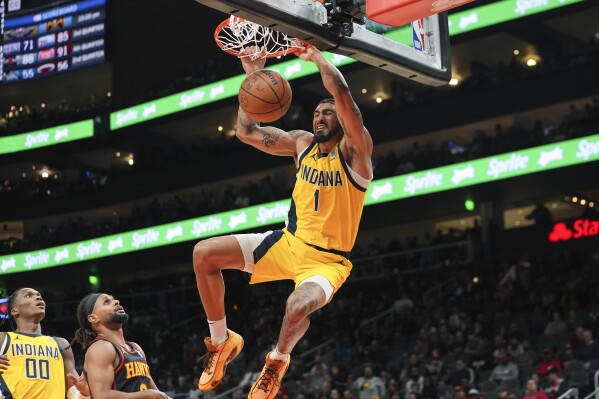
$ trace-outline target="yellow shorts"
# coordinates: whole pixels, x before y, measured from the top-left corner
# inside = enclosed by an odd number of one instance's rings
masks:
[[[241,246],[245,261],[245,266],[244,270],[252,274],[250,284],[287,279],[294,280],[296,289],[306,278],[322,276],[329,282],[333,289],[331,296],[340,288],[350,274],[352,267],[351,262],[343,256],[327,252],[311,247],[285,229],[256,234],[247,234],[235,235]]]

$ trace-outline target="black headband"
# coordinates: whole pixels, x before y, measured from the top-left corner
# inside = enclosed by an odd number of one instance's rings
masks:
[[[101,294],[99,293],[95,293],[97,294],[90,294],[85,300],[83,308],[84,309],[84,313],[83,318],[84,326],[81,326],[89,330],[93,330],[91,324],[88,319],[88,317],[93,311],[95,304],[97,300]]]

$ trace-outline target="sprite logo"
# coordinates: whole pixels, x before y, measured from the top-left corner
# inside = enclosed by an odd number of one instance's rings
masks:
[[[180,225],[175,226],[177,227],[167,229],[166,238],[169,242],[178,237],[184,236],[183,235],[183,227]]]
[[[31,148],[33,146],[48,142],[50,136],[47,132],[43,131],[36,134],[35,135],[31,134],[27,135],[25,139],[25,145],[27,148]]]
[[[246,212],[242,212],[237,215],[234,214],[230,215],[230,219],[228,225],[231,229],[235,229],[238,225],[241,225],[247,223],[247,216]]]
[[[551,162],[563,160],[563,150],[559,146],[550,151],[542,151],[540,152],[540,156],[538,162],[539,165],[544,168],[545,167]]]
[[[1,272],[5,272],[9,269],[13,269],[16,268],[16,259],[13,257],[9,258],[11,259],[2,259],[2,261],[0,264],[0,269],[3,271]]]
[[[470,164],[466,167],[461,169],[457,168],[453,170],[453,175],[451,179],[452,182],[456,185],[460,184],[463,180],[469,179],[475,177],[475,171],[474,167]]]
[[[34,255],[32,254],[27,254],[25,258],[25,262],[24,265],[27,269],[31,269],[32,267],[37,266],[48,264],[50,260],[50,254],[44,251],[41,251]]]
[[[529,157],[516,154],[512,154],[507,160],[501,161],[496,158],[490,159],[487,175],[496,178],[503,174],[516,171],[525,169],[528,167]]]
[[[374,185],[372,188],[371,198],[376,201],[383,196],[393,194],[393,187],[392,182],[388,181],[381,185]]]
[[[461,16],[458,24],[459,26],[462,30],[466,28],[471,25],[478,23],[478,13],[476,12],[472,12],[472,13],[466,16]]]
[[[273,207],[269,208],[263,206],[258,209],[258,215],[256,221],[262,224],[266,224],[269,221],[274,219],[285,218],[289,211],[291,205],[287,205],[280,203],[276,203]]]
[[[151,115],[155,114],[157,112],[157,108],[156,104],[152,103],[151,105],[144,107],[143,114],[143,118],[147,118]]]
[[[517,0],[516,7],[514,11],[517,14],[524,15],[530,10],[542,8],[548,5],[548,0]]]
[[[184,108],[188,107],[189,105],[193,103],[197,103],[201,102],[204,98],[206,93],[202,90],[194,90],[191,94],[187,94],[187,93],[182,94],[180,101],[180,106]]]
[[[152,229],[147,229],[145,233],[137,233],[137,232],[133,234],[132,239],[131,245],[137,249],[141,246],[149,244],[158,242],[160,238],[160,232]]]
[[[298,73],[301,72],[302,66],[300,62],[299,61],[293,63],[289,65],[285,68],[284,77],[289,78]]]
[[[222,227],[223,221],[220,217],[216,217],[210,216],[207,220],[203,222],[199,220],[194,221],[193,226],[192,232],[191,234],[197,237],[199,237],[205,233],[220,230]]]
[[[403,191],[413,195],[418,191],[441,186],[443,183],[443,174],[430,171],[422,177],[418,178],[412,175],[406,179],[406,184]]]
[[[578,151],[575,156],[582,159],[587,160],[591,157],[599,154],[599,141],[590,142],[586,140],[581,140],[578,146]]]
[[[133,109],[130,109],[123,113],[120,113],[122,112],[117,113],[116,118],[116,122],[115,122],[117,126],[122,126],[122,125],[136,120],[138,117],[139,112]]]
[[[122,236],[117,237],[119,238],[114,239],[110,239],[108,245],[108,251],[111,253],[117,249],[122,248],[123,248],[124,245]]]
[[[65,127],[66,128],[59,129],[55,132],[54,139],[56,141],[58,141],[64,138],[68,137],[69,133],[69,129]]]
[[[60,263],[62,260],[67,259],[68,259],[69,255],[69,251],[68,248],[65,247],[65,248],[56,251],[54,260],[55,260],[56,263]]]
[[[93,255],[97,255],[101,254],[102,250],[102,243],[94,240],[88,244],[79,244],[77,247],[77,251],[76,255],[81,261],[85,258]]]

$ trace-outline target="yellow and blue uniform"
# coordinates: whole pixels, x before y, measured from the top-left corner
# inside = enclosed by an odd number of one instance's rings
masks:
[[[296,175],[296,181],[292,196],[292,203],[288,218],[287,230],[301,240],[311,245],[330,250],[349,253],[354,245],[365,199],[366,189],[358,184],[344,160],[338,144],[327,154],[319,154],[318,145],[314,143],[304,151],[298,162],[299,166]]]
[[[0,377],[0,392],[5,399],[65,399],[65,381],[64,358],[62,349],[55,337],[48,336],[13,332],[8,332],[3,343],[1,353],[7,355],[10,361],[10,365]]]
[[[361,177],[349,167],[345,161],[338,142],[329,153],[321,154],[317,143],[313,143],[300,154],[290,210],[287,219],[286,228],[262,235],[259,242],[251,246],[253,260],[244,252],[247,270],[253,273],[251,283],[255,283],[285,279],[293,279],[298,286],[306,277],[323,276],[329,281],[336,292],[349,275],[352,265],[348,258],[356,238],[368,184],[371,180]],[[243,238],[240,242],[244,250]]]

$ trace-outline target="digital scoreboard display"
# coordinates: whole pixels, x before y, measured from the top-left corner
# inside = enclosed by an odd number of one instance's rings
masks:
[[[22,9],[14,11],[14,0],[0,0],[0,24],[2,39],[0,53],[1,83],[10,83],[43,77],[105,62],[105,12],[106,0],[86,0],[74,2],[55,2],[41,7],[27,8],[24,0]]]

